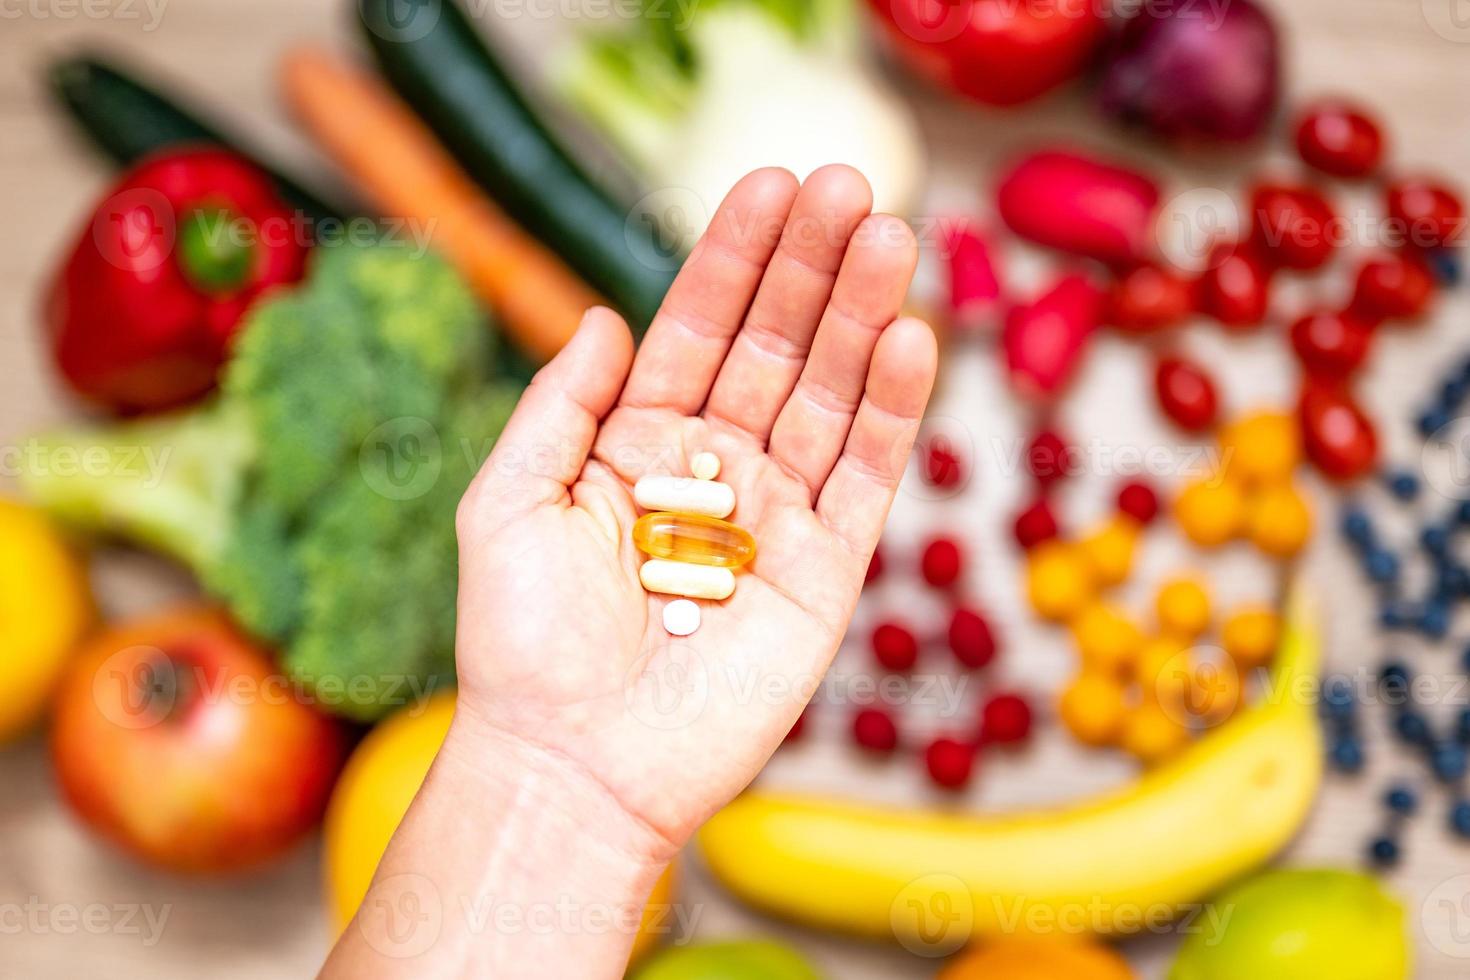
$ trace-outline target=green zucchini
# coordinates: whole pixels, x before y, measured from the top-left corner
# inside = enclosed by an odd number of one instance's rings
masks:
[[[341,220],[341,213],[290,179],[260,163],[256,157],[240,148],[236,142],[118,67],[99,58],[84,55],[62,59],[50,67],[50,88],[85,134],[118,165],[129,166],[147,156],[166,149],[205,144],[223,146],[254,162],[270,175],[283,199],[316,222],[326,219]]]
[[[358,0],[362,31],[390,85],[411,105],[486,192],[641,328],[653,318],[682,257],[668,247],[651,219],[610,196],[579,165],[540,120],[454,0],[409,4],[396,0]]]

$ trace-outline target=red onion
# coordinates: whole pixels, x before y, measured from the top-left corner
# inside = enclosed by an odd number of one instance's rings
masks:
[[[1250,0],[1232,0],[1224,5],[1180,4],[1171,0],[1145,0],[1140,10],[1123,26],[1108,57],[1100,87],[1103,111],[1122,120],[1136,123],[1169,140],[1246,141],[1262,132],[1277,106],[1280,84],[1280,67],[1277,31],[1271,16]]]

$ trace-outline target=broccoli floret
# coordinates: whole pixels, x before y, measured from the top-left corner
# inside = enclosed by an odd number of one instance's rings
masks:
[[[323,249],[305,285],[270,298],[251,311],[213,403],[175,416],[47,438],[46,447],[116,454],[131,446],[164,461],[159,470],[66,472],[36,466],[23,480],[31,495],[54,513],[83,528],[118,534],[181,559],[195,569],[207,591],[225,601],[245,628],[278,645],[287,672],[319,689],[323,706],[357,718],[373,719],[422,686],[452,676],[456,570],[453,518],[457,501],[515,405],[518,388],[497,380],[490,335],[470,292],[442,261],[388,246]]]

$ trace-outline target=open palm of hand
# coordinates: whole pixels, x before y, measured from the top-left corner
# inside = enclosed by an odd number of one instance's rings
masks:
[[[583,778],[672,848],[751,780],[795,721],[833,657],[854,609],[866,570],[926,404],[936,368],[936,345],[927,325],[898,315],[917,258],[913,235],[899,219],[871,213],[870,188],[856,171],[835,165],[815,172],[802,186],[785,170],[757,170],[732,189],[680,273],[635,358],[629,329],[612,311],[594,309],[564,351],[537,375],[460,508],[459,718]],[[759,550],[726,602],[702,602],[703,626],[690,637],[672,637],[661,624],[668,597],[644,592],[630,530],[638,514],[630,488],[644,474],[688,475],[691,456],[714,451],[738,501],[731,520],[753,533]]]

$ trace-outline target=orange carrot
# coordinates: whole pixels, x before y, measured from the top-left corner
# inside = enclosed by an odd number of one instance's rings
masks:
[[[409,108],[372,76],[320,48],[302,48],[289,53],[281,65],[281,79],[288,103],[323,150],[344,169],[372,205],[386,215],[422,224],[434,246],[455,264],[484,301],[498,313],[512,337],[530,354],[548,360],[570,338],[587,307],[603,301],[552,253],[523,230],[486,197]]]

